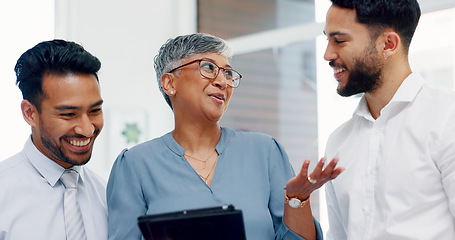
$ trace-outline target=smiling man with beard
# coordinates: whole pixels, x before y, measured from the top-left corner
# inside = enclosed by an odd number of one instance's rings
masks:
[[[337,90],[338,94],[345,97],[350,96],[361,93],[367,92],[371,92],[375,90],[381,85],[381,77],[383,64],[381,62],[379,58],[375,53],[376,49],[375,43],[372,41],[365,51],[359,56],[353,59],[352,69],[349,70],[349,77],[344,87],[339,87]],[[346,70],[349,68],[344,64],[338,64],[333,60],[329,61],[329,65],[337,71],[336,73],[341,73],[340,69]]]
[[[107,211],[105,193],[105,183],[93,172],[83,166],[90,160],[94,142],[103,127],[102,102],[97,73],[101,66],[100,61],[78,44],[62,40],[55,40],[40,43],[23,54],[18,60],[15,68],[18,84],[23,96],[21,108],[24,119],[31,127],[31,137],[26,141],[23,151],[0,163],[0,240],[19,239],[44,239],[48,240],[75,239],[90,239],[94,240],[107,239]],[[73,179],[73,183],[67,182],[67,176]]]
[[[344,97],[360,93],[364,94],[351,119],[336,129],[329,138],[326,150],[326,158],[339,157],[339,165],[346,168],[345,173],[325,185],[329,219],[328,239],[342,240],[347,239],[361,240],[374,239],[455,239],[455,123],[455,94],[451,91],[426,83],[420,75],[412,72],[408,59],[408,50],[421,13],[417,0],[332,0],[332,5],[328,10],[324,32],[328,38],[328,44],[324,57],[333,69],[335,78],[338,82],[337,92]]]

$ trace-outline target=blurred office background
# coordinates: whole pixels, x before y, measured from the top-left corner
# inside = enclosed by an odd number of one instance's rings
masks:
[[[326,12],[330,4],[328,0],[119,0],[16,0],[0,2],[0,112],[0,161],[20,151],[31,130],[23,119],[20,111],[21,93],[15,85],[14,64],[21,54],[41,41],[57,38],[61,38],[78,42],[101,60],[100,83],[104,102],[105,126],[95,145],[92,159],[88,165],[107,180],[113,161],[122,149],[164,134],[173,128],[172,113],[158,90],[153,64],[153,59],[159,47],[169,38],[198,31],[210,33],[226,39],[234,49],[234,57],[230,64],[244,76],[240,88],[236,89],[228,110],[221,121],[223,126],[266,133],[276,137],[285,147],[296,171],[300,170],[304,158],[311,158],[313,165],[324,153],[325,143],[331,131],[350,117],[358,101],[357,97],[343,98],[336,94],[336,82],[328,65],[323,59],[327,38],[322,34]],[[455,74],[455,0],[419,0],[423,14],[411,46],[410,59],[413,70],[421,72],[426,80],[454,89]],[[312,196],[312,205],[315,216],[327,227],[324,194],[322,190]]]

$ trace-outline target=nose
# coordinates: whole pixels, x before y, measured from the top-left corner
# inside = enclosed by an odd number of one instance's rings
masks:
[[[329,43],[326,48],[326,50],[324,54],[324,59],[327,61],[331,61],[335,60],[338,56],[337,54],[330,45]]]
[[[214,80],[213,78],[212,84],[221,89],[225,89],[227,86],[227,82],[226,78],[224,74],[224,70],[222,69],[221,68],[218,75]]]
[[[95,131],[95,127],[88,115],[83,115],[78,122],[74,129],[76,133],[86,137],[91,137]]]

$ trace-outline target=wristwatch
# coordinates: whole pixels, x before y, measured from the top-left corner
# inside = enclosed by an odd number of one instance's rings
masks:
[[[308,202],[310,198],[309,197],[304,200],[303,201],[295,197],[289,198],[286,194],[285,196],[285,203],[286,203],[292,208],[301,208],[305,206]]]

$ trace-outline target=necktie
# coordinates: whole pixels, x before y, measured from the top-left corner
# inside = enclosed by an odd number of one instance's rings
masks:
[[[77,193],[77,185],[79,174],[76,170],[69,169],[64,172],[60,178],[63,183],[65,187],[64,200],[64,212],[66,236],[66,240],[86,240],[86,235],[82,217],[79,205],[76,197]]]

